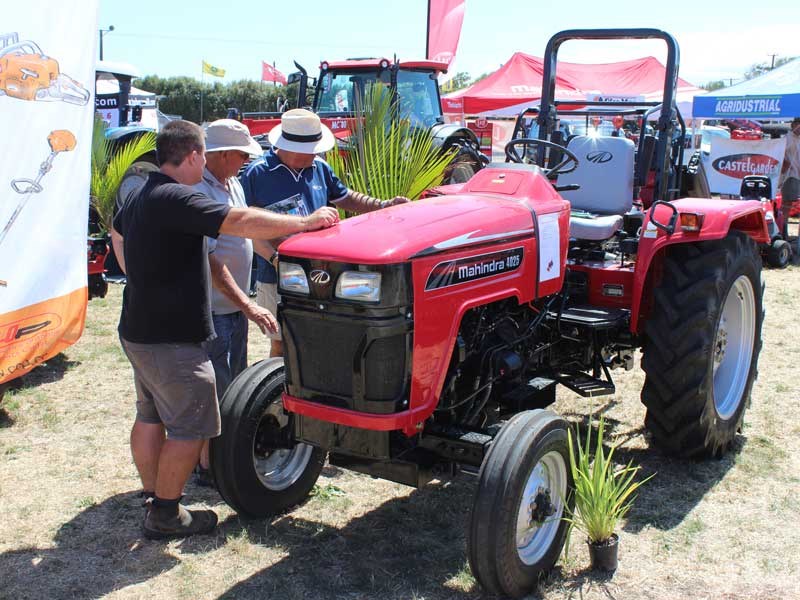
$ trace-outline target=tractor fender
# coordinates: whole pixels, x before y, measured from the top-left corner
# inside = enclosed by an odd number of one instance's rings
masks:
[[[700,198],[684,198],[670,203],[681,213],[697,213],[705,215],[702,226],[699,232],[685,232],[677,224],[674,233],[670,236],[650,223],[650,215],[655,210],[655,220],[665,224],[669,222],[671,212],[667,206],[658,205],[647,211],[641,234],[632,292],[631,319],[631,331],[635,333],[641,329],[639,322],[640,314],[646,298],[652,292],[666,248],[677,244],[698,242],[722,239],[732,230],[742,231],[758,243],[769,243],[770,239],[764,205],[760,201],[727,200]]]
[[[463,141],[474,143],[476,148],[478,147],[478,139],[474,132],[468,128],[453,124],[440,124],[432,127],[431,132],[434,139],[434,145],[437,147],[446,148],[454,144]]]

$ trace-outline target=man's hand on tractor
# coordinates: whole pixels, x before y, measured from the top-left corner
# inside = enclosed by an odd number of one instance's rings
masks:
[[[303,231],[310,231],[330,227],[338,223],[339,219],[338,211],[334,208],[325,206],[319,209],[306,218],[306,223]]]
[[[243,311],[246,317],[258,326],[262,333],[267,334],[268,332],[272,333],[276,333],[278,329],[277,321],[272,313],[268,310],[250,301],[247,306]]]
[[[397,196],[389,200],[387,200],[382,203],[382,207],[384,208],[397,205],[407,203],[412,201],[408,198],[403,196]]]

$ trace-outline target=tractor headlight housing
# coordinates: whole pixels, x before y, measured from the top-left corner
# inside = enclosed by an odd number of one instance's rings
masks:
[[[342,299],[349,300],[354,300],[364,302],[380,302],[381,294],[381,273],[368,271],[344,271],[340,275],[337,281],[335,291],[335,296]]]
[[[305,294],[309,294],[309,286],[307,277],[305,271],[301,265],[288,262],[279,262],[279,288],[283,291]]]

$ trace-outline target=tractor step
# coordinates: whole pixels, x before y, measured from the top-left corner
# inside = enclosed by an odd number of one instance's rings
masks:
[[[615,393],[615,386],[613,383],[595,378],[584,373],[571,373],[558,377],[558,382],[580,395],[584,397],[593,397],[607,395],[611,395]]]
[[[586,327],[597,330],[618,328],[626,324],[630,318],[630,311],[625,309],[612,308],[589,305],[575,305],[563,309],[560,318],[560,323],[568,325]],[[551,321],[556,321],[558,315],[558,311],[550,311],[547,318]]]

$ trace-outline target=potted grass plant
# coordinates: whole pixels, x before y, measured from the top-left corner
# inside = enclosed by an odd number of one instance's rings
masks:
[[[456,150],[441,153],[429,129],[414,127],[410,115],[402,110],[382,86],[374,85],[367,91],[363,100],[357,94],[352,129],[352,134],[343,147],[335,148],[327,154],[326,159],[336,174],[348,188],[379,198],[391,198],[401,195],[415,201],[426,190],[441,183]]]
[[[570,451],[570,468],[574,482],[574,507],[570,509],[565,517],[569,524],[566,549],[567,553],[572,530],[576,529],[585,534],[589,550],[591,568],[608,571],[616,570],[618,562],[618,536],[616,532],[617,524],[629,511],[635,498],[635,491],[654,475],[638,481],[635,478],[640,468],[631,463],[617,468],[612,461],[616,446],[612,446],[609,451],[604,448],[605,419],[601,416],[593,451],[592,446],[592,423],[591,418],[586,438],[582,441],[579,433],[573,438],[572,431],[568,431],[568,443]]]

